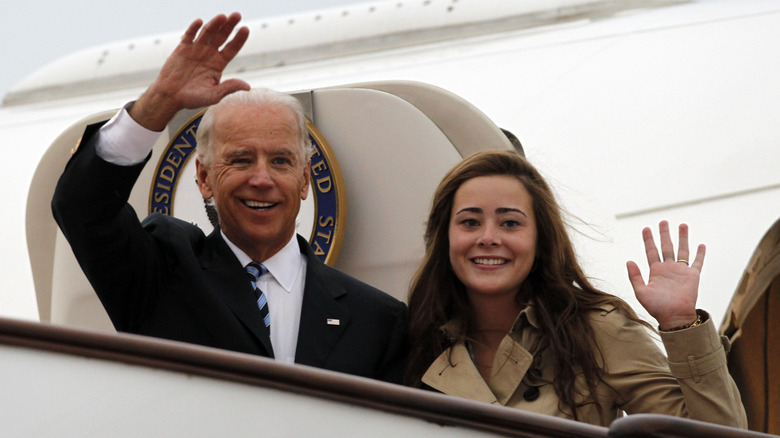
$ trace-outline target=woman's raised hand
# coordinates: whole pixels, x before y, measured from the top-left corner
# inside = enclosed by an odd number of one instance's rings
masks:
[[[642,232],[648,264],[650,269],[648,280],[646,284],[637,265],[634,261],[627,262],[628,275],[638,301],[657,321],[661,330],[670,330],[692,324],[697,319],[696,304],[700,275],[705,255],[705,245],[699,245],[693,261],[690,260],[688,241],[688,226],[684,224],[679,225],[679,246],[676,259],[667,220],[659,223],[661,253],[657,248],[650,228],[644,228]]]

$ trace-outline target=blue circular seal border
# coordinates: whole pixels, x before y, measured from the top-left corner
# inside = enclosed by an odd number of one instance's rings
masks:
[[[346,193],[342,175],[334,154],[328,143],[316,127],[307,119],[306,123],[313,150],[311,157],[310,183],[314,198],[314,219],[309,242],[314,253],[321,261],[329,265],[334,265],[341,247],[346,219]],[[183,170],[191,158],[196,156],[196,132],[205,111],[204,109],[182,126],[171,139],[161,155],[152,179],[149,195],[149,214],[156,212],[173,216],[173,204],[178,183]]]

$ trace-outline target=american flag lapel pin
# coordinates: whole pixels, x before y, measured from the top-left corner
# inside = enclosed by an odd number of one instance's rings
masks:
[[[331,318],[327,318],[327,325],[336,325],[336,326],[340,325],[340,321],[339,319]]]

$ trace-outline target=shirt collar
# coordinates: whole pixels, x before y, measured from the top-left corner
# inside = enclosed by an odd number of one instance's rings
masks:
[[[268,259],[262,262],[269,272],[284,289],[288,292],[292,291],[296,278],[296,276],[303,262],[303,258],[297,240],[297,234],[294,233],[289,242],[278,252]],[[220,234],[243,267],[253,261],[248,255],[229,240],[220,229]]]

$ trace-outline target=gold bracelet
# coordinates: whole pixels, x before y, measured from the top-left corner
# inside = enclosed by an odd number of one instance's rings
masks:
[[[677,327],[676,327],[666,331],[670,332],[677,331],[681,330],[698,326],[702,324],[703,322],[700,314],[697,311],[697,318],[694,322],[690,324]]]

